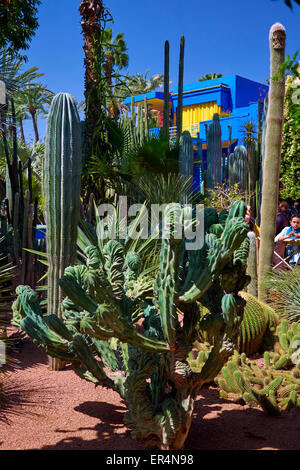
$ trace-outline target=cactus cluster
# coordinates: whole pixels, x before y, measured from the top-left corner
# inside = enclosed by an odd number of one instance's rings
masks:
[[[49,355],[71,363],[80,376],[95,383],[110,387],[119,392],[128,404],[128,412],[125,416],[125,421],[133,436],[145,445],[154,445],[164,448],[182,448],[190,427],[195,398],[202,385],[214,379],[235,348],[246,302],[238,293],[250,281],[245,273],[248,241],[246,225],[243,218],[246,210],[245,204],[239,200],[228,213],[219,218],[215,210],[206,209],[204,218],[205,240],[203,247],[197,250],[185,251],[185,240],[179,240],[174,235],[174,223],[182,220],[187,209],[178,204],[169,204],[164,212],[170,236],[162,239],[158,271],[155,277],[141,271],[139,256],[135,251],[124,251],[124,247],[118,240],[110,240],[103,245],[85,247],[86,264],[67,267],[59,282],[65,296],[61,303],[61,319],[52,310],[43,315],[35,292],[27,286],[18,286],[17,291],[18,297],[13,306],[14,324],[20,326]],[[214,336],[213,344],[201,372],[192,372],[188,362],[188,357],[197,338],[199,328],[203,328]],[[200,312],[197,299],[210,311],[206,321],[200,321]],[[107,373],[96,356],[112,371]]]
[[[223,368],[220,375],[215,380],[220,388],[220,397],[235,401],[243,400],[250,406],[259,406],[272,415],[279,415],[281,411],[289,409],[292,407],[300,408],[300,363],[299,359],[300,331],[300,325],[297,323],[293,323],[289,326],[286,320],[283,320],[281,324],[277,327],[276,333],[278,340],[274,351],[266,351],[264,354],[264,367],[260,367],[255,362],[248,360],[245,353],[240,355],[236,352],[233,357]]]

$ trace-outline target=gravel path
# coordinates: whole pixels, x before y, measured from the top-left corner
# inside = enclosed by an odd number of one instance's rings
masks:
[[[0,450],[23,450],[27,449],[50,450],[68,449],[73,450],[143,450],[144,448],[131,438],[122,421],[126,406],[117,393],[94,385],[81,379],[68,367],[62,371],[49,371],[46,357],[33,343],[27,342],[18,356],[21,368],[8,371],[4,379],[4,386],[7,392],[6,398],[0,402]],[[201,391],[195,407],[195,415],[186,445],[186,450],[236,450],[279,449],[300,450],[300,411],[293,410],[278,417],[271,417],[258,409],[252,409],[220,399],[216,387],[208,386]]]

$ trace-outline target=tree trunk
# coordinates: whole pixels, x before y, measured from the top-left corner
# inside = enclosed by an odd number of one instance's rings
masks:
[[[23,125],[22,119],[19,119],[19,123],[20,131],[21,139],[24,144],[26,144],[25,138],[24,134]]]
[[[31,114],[33,125],[35,136],[35,141],[38,142],[39,140],[38,128],[37,127],[36,114],[35,110],[31,109],[29,109],[30,114]]]

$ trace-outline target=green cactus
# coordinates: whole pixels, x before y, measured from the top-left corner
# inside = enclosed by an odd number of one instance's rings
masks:
[[[266,134],[265,139],[265,152],[263,178],[262,190],[260,244],[260,251],[258,271],[258,293],[261,300],[266,300],[266,291],[264,287],[263,281],[267,273],[271,269],[273,262],[273,254],[277,208],[279,189],[279,176],[281,153],[281,146],[283,119],[283,114],[285,87],[284,73],[282,72],[279,81],[271,80],[269,92],[269,97]],[[286,32],[284,27],[277,23],[271,27],[269,36],[270,46],[270,56],[271,67],[270,76],[273,77],[278,73],[278,69],[285,59],[285,52]]]
[[[262,349],[269,348],[275,344],[275,329],[279,322],[278,317],[273,309],[267,304],[262,303],[254,296],[249,293],[241,291],[239,295],[247,302],[244,308],[244,314],[241,322],[240,329],[237,341],[237,351],[240,353],[245,353],[249,356],[256,353]],[[213,338],[210,334],[210,330],[207,326],[206,329],[199,329],[199,340],[206,341],[212,345]],[[209,316],[207,317],[208,310],[202,306],[202,319],[199,323],[208,324],[209,320]]]
[[[45,212],[47,227],[47,250],[49,266],[48,281],[48,313],[61,317],[62,292],[58,282],[66,267],[74,263],[77,255],[77,226],[79,219],[80,195],[81,163],[81,135],[80,120],[74,99],[68,93],[59,93],[52,100],[47,121],[44,191],[45,197]]]
[[[185,42],[185,38],[182,34],[180,42],[179,72],[178,81],[178,102],[176,114],[176,128],[177,128],[176,132],[177,140],[179,141],[182,131],[182,111],[183,89],[183,83],[184,61],[184,52]]]
[[[271,415],[279,415],[281,411],[290,409],[292,407],[300,408],[300,364],[299,360],[300,326],[298,323],[293,323],[289,326],[285,319],[281,324],[277,326],[276,332],[278,343],[276,343],[274,351],[266,351],[264,354],[264,367],[260,367],[246,357],[245,353],[240,355],[236,352],[232,360],[228,362],[222,370],[220,375],[215,380],[220,388],[220,396],[234,401],[238,401],[243,400],[251,406],[260,406]]]
[[[221,130],[219,119],[219,114],[215,113],[212,121],[208,127],[207,136],[207,187],[212,190],[217,185],[221,185],[222,181],[221,180],[222,151]]]
[[[169,75],[169,41],[167,40],[165,41],[164,56],[164,97],[163,118],[163,135],[167,138],[169,138],[169,80],[170,82]]]
[[[245,202],[237,201],[228,214],[223,213],[220,225],[216,210],[206,210],[204,219],[205,243],[201,249],[185,252],[185,241],[175,237],[176,222],[183,222],[186,209],[179,204],[168,204],[164,213],[169,236],[162,239],[158,271],[155,276],[143,271],[137,252],[125,250],[125,246],[115,239],[85,247],[84,255],[87,263],[67,267],[59,281],[65,296],[61,304],[61,318],[52,314],[43,315],[36,294],[27,286],[19,286],[17,290],[18,297],[13,305],[14,323],[27,332],[46,353],[72,364],[76,373],[85,379],[117,390],[129,405],[124,419],[133,436],[145,445],[157,446],[163,449],[181,449],[189,431],[195,398],[202,385],[213,380],[232,353],[236,345],[245,302],[238,292],[251,280],[245,274],[248,242],[246,224],[243,218],[246,210]],[[214,337],[213,345],[202,355],[203,365],[200,371],[192,371],[188,361],[200,328],[207,328],[208,322]],[[200,313],[197,298],[210,311],[209,320],[206,325],[199,325]],[[112,371],[107,373],[96,356]]]
[[[182,203],[186,204],[190,202],[191,190],[193,174],[193,145],[191,136],[188,131],[184,131],[181,136],[179,142],[179,166],[180,174],[186,179],[187,183],[184,190],[182,197]]]
[[[250,243],[249,244],[249,251],[247,263],[247,274],[251,277],[251,281],[247,288],[247,292],[248,292],[254,296],[257,297],[257,241],[254,232],[249,231],[247,235],[249,239]]]
[[[229,161],[229,182],[232,186],[237,183],[239,183],[239,186],[242,191],[246,191],[247,189],[248,172],[247,151],[245,147],[241,145],[234,148],[234,153],[230,154]]]

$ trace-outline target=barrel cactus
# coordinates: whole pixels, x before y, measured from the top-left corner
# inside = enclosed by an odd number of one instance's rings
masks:
[[[178,221],[182,223],[189,210],[176,203],[167,205],[164,214],[169,236],[162,238],[158,270],[154,276],[144,271],[137,253],[124,250],[124,246],[117,240],[109,240],[103,245],[87,246],[85,250],[86,263],[67,267],[59,282],[66,297],[61,302],[61,318],[54,314],[43,315],[35,292],[27,286],[19,286],[17,290],[18,298],[13,304],[14,324],[25,330],[46,353],[72,364],[77,374],[93,383],[114,389],[126,400],[129,407],[124,419],[134,438],[145,445],[157,446],[163,449],[182,449],[190,428],[195,399],[202,385],[213,380],[235,349],[246,301],[238,294],[250,280],[246,273],[246,261],[248,249],[247,226],[244,220],[246,209],[244,202],[238,201],[220,220],[216,211],[212,209],[205,209],[203,230],[205,234],[204,245],[195,250],[186,251],[186,240],[175,237],[174,227]],[[199,328],[210,332],[214,338],[211,350],[200,373],[192,371],[187,360],[198,335]],[[210,311],[206,321],[201,321],[198,300]]]

